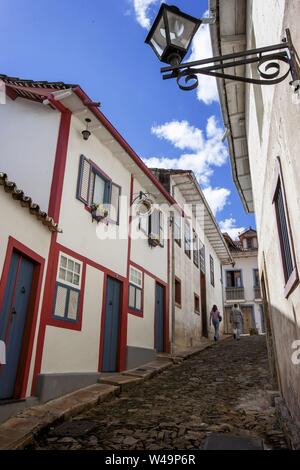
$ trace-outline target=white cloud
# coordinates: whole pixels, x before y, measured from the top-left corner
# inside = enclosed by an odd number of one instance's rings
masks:
[[[187,61],[194,61],[203,59],[208,58],[213,56],[211,44],[210,34],[208,25],[202,25],[198,30],[192,42],[192,51]],[[203,75],[198,74],[199,85],[197,89],[197,96],[198,100],[203,102],[207,105],[211,104],[216,101],[218,101],[218,94],[216,80],[215,78]]]
[[[245,229],[245,227],[236,227],[236,219],[232,218],[227,218],[229,219],[225,219],[219,222],[219,225],[222,232],[227,232],[230,236],[234,240],[238,238],[239,233],[243,232]]]
[[[203,192],[205,196],[214,215],[215,215],[223,210],[228,201],[228,199],[231,193],[227,188],[218,188],[220,187],[213,188],[210,186],[203,190]]]
[[[149,11],[150,7],[155,5],[155,4],[159,3],[160,0],[133,0],[133,4],[136,16],[136,18],[139,24],[144,28],[149,29],[151,24],[149,16]]]
[[[214,167],[219,167],[226,163],[227,157],[227,149],[225,145],[222,141],[223,130],[218,126],[215,116],[208,117],[205,132],[198,128],[190,125],[188,121],[171,121],[159,126],[153,126],[151,130],[154,135],[161,139],[165,139],[177,148],[186,151],[178,157],[180,158],[155,157],[146,159],[146,164],[151,167],[169,168],[178,169],[187,169],[193,171],[201,184],[209,185],[211,175],[212,177]]]

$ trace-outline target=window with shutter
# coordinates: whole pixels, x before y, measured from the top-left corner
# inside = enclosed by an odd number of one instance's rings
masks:
[[[277,223],[277,229],[279,238],[281,255],[285,285],[284,289],[285,297],[287,297],[299,281],[299,277],[295,259],[294,247],[291,229],[288,216],[287,204],[282,173],[280,161],[278,156],[276,171],[276,175],[273,198],[273,203],[275,207],[275,212]]]
[[[159,237],[159,242],[160,246],[164,246],[164,217],[162,211],[159,210],[155,208],[149,218],[149,234],[155,235]]]
[[[191,240],[190,227],[188,223],[185,223],[184,232],[184,250],[186,255],[190,258],[191,258]]]
[[[80,298],[80,291],[82,271],[82,264],[81,262],[62,253],[60,253],[59,259],[56,288],[56,292],[53,315],[54,318],[72,322],[76,322],[78,318],[78,314]]]
[[[81,155],[80,159],[79,174],[77,188],[77,198],[86,204],[90,203],[89,202],[90,181],[91,165],[88,159],[82,155]]]
[[[143,305],[142,306],[143,285],[143,276],[142,271],[137,269],[130,265],[129,288],[129,309],[142,315],[142,311]]]
[[[81,154],[77,187],[77,198],[87,206],[91,206],[92,204],[99,205],[99,204],[110,205],[110,213],[109,217],[112,222],[119,223],[119,210],[121,187],[113,182],[92,162],[82,155]]]

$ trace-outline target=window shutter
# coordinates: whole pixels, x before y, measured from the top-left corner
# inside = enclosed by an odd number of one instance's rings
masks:
[[[155,234],[159,236],[160,235],[159,216],[159,212],[156,208],[152,213],[150,217],[150,233]]]
[[[68,310],[67,314],[67,318],[70,320],[77,320],[78,309],[79,303],[79,291],[74,290],[70,290],[69,295]]]
[[[85,158],[84,155],[81,155],[80,160],[79,171],[77,189],[77,198],[84,203],[87,204],[89,203],[89,197],[90,179],[91,165],[88,159]]]
[[[112,183],[111,188],[111,204],[110,219],[118,224],[119,222],[119,201],[121,189],[117,184]]]
[[[66,309],[67,301],[68,288],[58,284],[57,287],[56,294],[56,298],[54,312],[54,316],[62,318],[64,318]]]

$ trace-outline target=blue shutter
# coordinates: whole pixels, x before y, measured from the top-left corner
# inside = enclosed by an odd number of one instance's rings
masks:
[[[89,204],[89,193],[90,181],[91,165],[88,159],[83,155],[81,155],[80,158],[79,170],[77,186],[77,199],[80,199],[79,200],[87,205]]]

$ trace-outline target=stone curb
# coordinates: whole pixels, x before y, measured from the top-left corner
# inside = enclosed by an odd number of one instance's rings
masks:
[[[18,415],[9,419],[0,425],[0,450],[20,450],[33,443],[35,436],[51,426],[60,422],[65,421],[82,412],[87,410],[112,397],[119,395],[122,391],[127,389],[153,377],[161,373],[175,364],[183,361],[210,347],[215,345],[209,342],[190,351],[186,351],[177,355],[169,355],[135,369],[117,375],[110,374],[100,379],[99,383],[73,392],[43,404],[28,408]],[[222,341],[228,337],[223,337]]]

